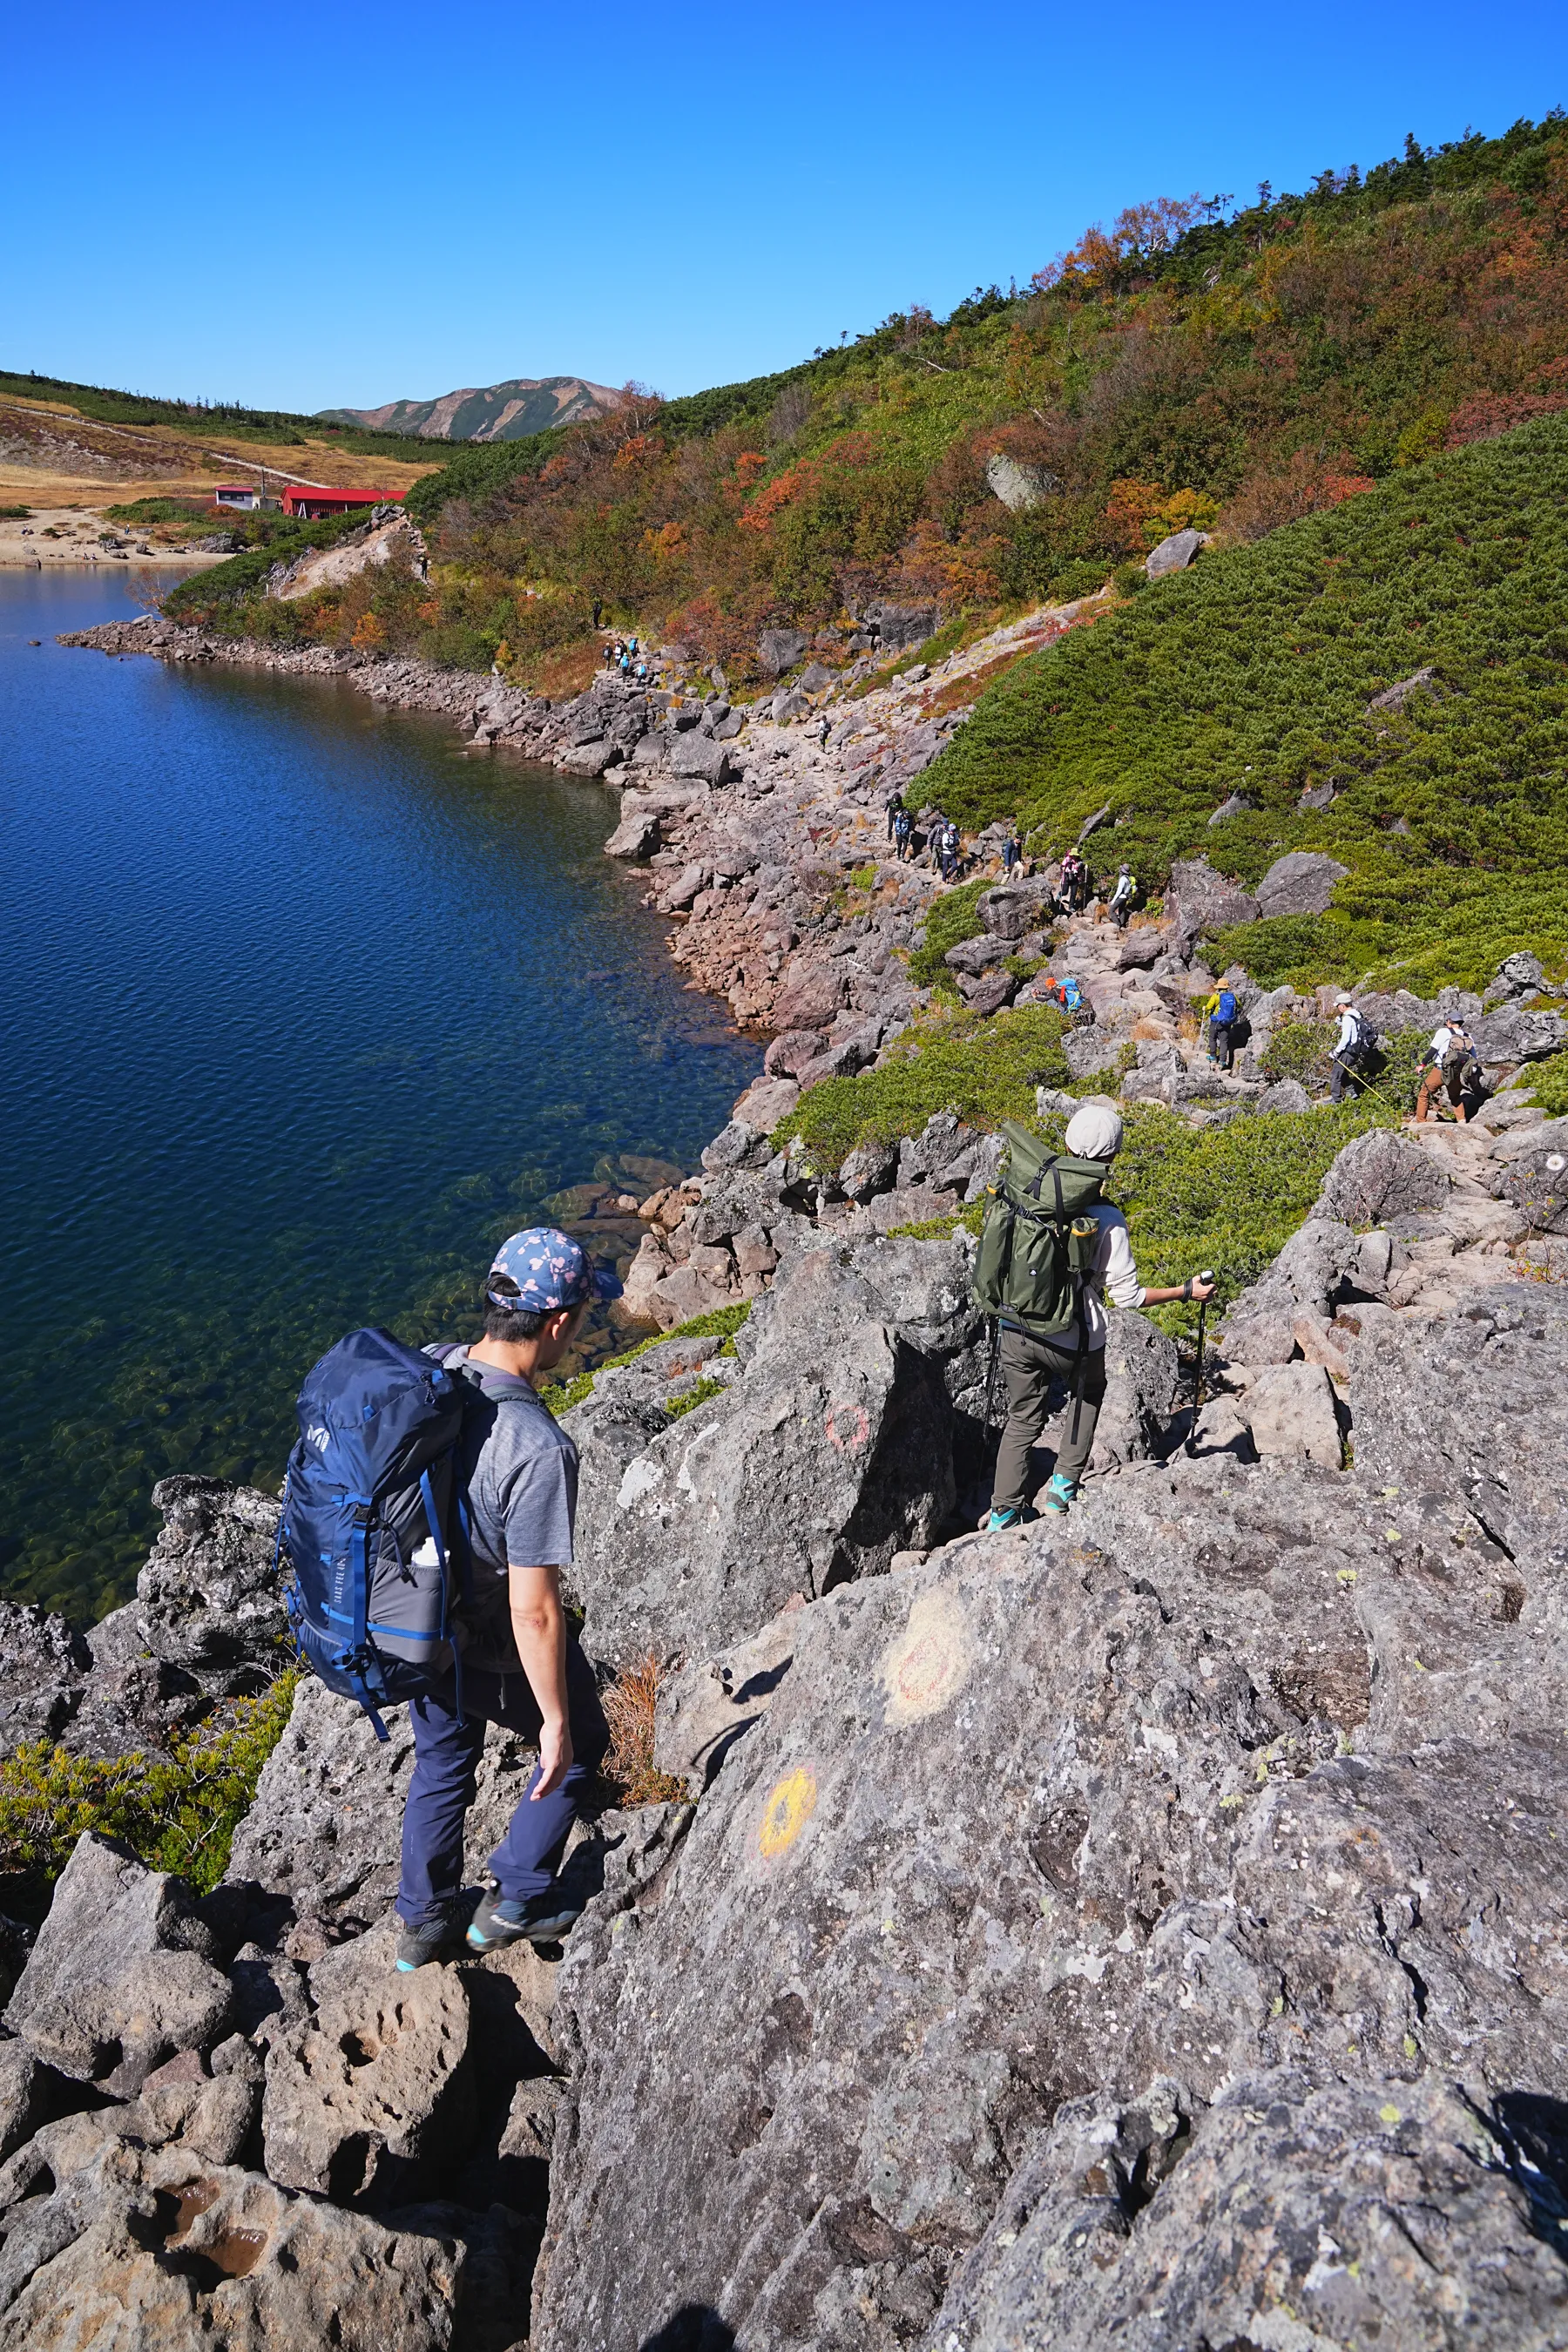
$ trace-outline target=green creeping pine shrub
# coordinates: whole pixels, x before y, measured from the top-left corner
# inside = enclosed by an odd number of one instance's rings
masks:
[[[920,1131],[932,1114],[948,1109],[969,1125],[990,1130],[1006,1118],[1034,1118],[1034,1090],[1040,1083],[1063,1088],[1071,1075],[1060,1041],[1066,1024],[1060,1013],[1044,1006],[1006,1010],[986,1020],[963,1011],[928,1021],[900,1041],[893,1059],[859,1076],[826,1081],[810,1090],[773,1133],[775,1149],[799,1136],[811,1168],[823,1172],[839,1168],[850,1150],[868,1141],[893,1142]]]
[[[1177,857],[1203,854],[1250,887],[1285,850],[1324,849],[1350,869],[1326,915],[1230,929],[1221,943],[1260,978],[1365,977],[1426,992],[1447,982],[1483,986],[1506,953],[1529,947],[1554,969],[1568,967],[1568,415],[1558,415],[1409,465],[1363,493],[1247,544],[1210,549],[1197,564],[1017,665],[994,684],[926,773],[923,790],[969,828],[1017,813],[1037,852],[1059,854],[1092,811],[1108,802],[1119,824],[1104,837],[1153,890]],[[1436,676],[1398,710],[1370,710],[1373,697],[1424,668]],[[1209,832],[1214,808],[1238,791],[1257,803]],[[1302,808],[1302,788],[1330,782],[1337,794],[1328,809]]]
[[[693,1387],[670,1402],[667,1409],[672,1420],[681,1417],[710,1399],[725,1391],[726,1383],[705,1376],[695,1383]]]
[[[1331,1052],[1339,1024],[1331,1021],[1299,1021],[1281,1024],[1274,1032],[1258,1060],[1265,1077],[1275,1083],[1295,1079],[1311,1090],[1321,1090],[1330,1085]]]
[[[126,504],[110,506],[102,510],[106,520],[153,524],[163,522],[210,522],[214,513],[212,505],[195,499],[183,499],[168,497],[149,497]]]
[[[1345,925],[1324,916],[1281,916],[1223,929],[1203,943],[1206,961],[1216,972],[1240,962],[1259,986],[1269,990],[1287,983],[1307,993],[1321,984],[1352,985],[1361,969],[1352,950]]]
[[[734,1356],[734,1335],[750,1317],[752,1302],[742,1301],[707,1312],[667,1331],[657,1332],[588,1370],[579,1372],[569,1382],[553,1384],[540,1391],[541,1401],[558,1418],[586,1400],[591,1393],[599,1372],[627,1366],[648,1350],[669,1340],[718,1337],[725,1342],[719,1351],[721,1356]],[[689,1410],[689,1404],[681,1403],[680,1411]]]
[[[40,1895],[62,1870],[81,1832],[90,1829],[122,1841],[151,1868],[180,1873],[199,1894],[212,1890],[226,1871],[234,1831],[253,1800],[259,1774],[287,1725],[300,1673],[290,1667],[258,1699],[239,1701],[233,1724],[219,1731],[200,1730],[174,1741],[168,1756],[136,1753],[106,1762],[72,1755],[45,1740],[23,1746],[0,1765],[0,1870],[17,1875]]]
[[[1528,1074],[1530,1098],[1551,1117],[1557,1118],[1568,1115],[1568,1051],[1542,1059]]]
[[[956,887],[931,900],[924,919],[925,935],[923,945],[911,952],[907,961],[910,976],[917,985],[931,986],[942,982],[951,984],[952,975],[944,962],[945,953],[962,941],[979,936],[984,927],[977,910],[978,898],[994,885],[984,877]]]
[[[1114,1164],[1107,1193],[1125,1213],[1135,1259],[1144,1284],[1168,1285],[1212,1266],[1220,1288],[1211,1319],[1267,1266],[1307,1217],[1334,1156],[1357,1134],[1392,1122],[1391,1114],[1368,1097],[1360,1102],[1294,1115],[1266,1114],[1237,1118],[1222,1128],[1194,1129],[1178,1114],[1161,1106],[1135,1106],[1127,1112],[1122,1149]],[[1188,1303],[1150,1309],[1151,1318],[1173,1332],[1195,1332],[1197,1308]]]
[[[515,440],[459,445],[440,471],[421,478],[408,491],[403,504],[418,525],[431,527],[439,520],[442,509],[449,501],[479,502],[493,496],[505,483],[522,476],[537,476],[565,438],[561,428],[552,428]]]

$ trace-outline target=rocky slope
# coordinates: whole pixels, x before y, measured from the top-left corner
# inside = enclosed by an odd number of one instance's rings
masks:
[[[826,1169],[770,1139],[804,1087],[890,1055],[918,998],[900,961],[938,886],[887,852],[880,800],[921,771],[943,719],[926,679],[731,723],[721,689],[632,694],[611,677],[557,711],[482,682],[375,663],[362,682],[457,716],[469,730],[626,787],[614,852],[641,858],[693,971],[777,1033],[769,1068],[689,1182],[650,1195],[631,1302],[664,1327],[749,1298],[733,1339],[679,1334],[597,1380],[568,1418],[583,1458],[575,1599],[604,1671],[660,1662],[655,1759],[688,1800],[597,1817],[570,1858],[592,1900],[563,1950],[393,1976],[388,1912],[410,1748],[307,1683],[215,1895],[199,1903],[100,1840],[82,1840],[11,1998],[0,2057],[0,2345],[321,2341],[458,2348],[786,2347],[1304,2347],[1568,2345],[1563,1815],[1568,1139],[1510,1080],[1563,1029],[1535,971],[1504,969],[1484,1000],[1391,1001],[1380,1026],[1467,1013],[1498,1090],[1473,1128],[1364,1134],[1339,1155],[1304,1225],[1226,1318],[1195,1427],[1175,1346],[1140,1315],[1118,1316],[1091,1477],[1071,1518],[984,1536],[985,1342],[969,1292],[973,1242],[910,1234],[984,1188],[996,1145],[951,1115]],[[252,1688],[274,1653],[268,1500],[180,1480],[136,1600],[90,1636],[25,1611],[6,1620],[0,1719],[110,1754]],[[1097,1017],[1065,1039],[1072,1068],[1205,1124],[1304,1108],[1256,1058],[1296,999],[1239,981],[1252,1043],[1226,1078],[1190,1045],[1194,941],[1232,885],[1191,861],[1156,925],[1072,925],[1035,982],[1005,963],[1041,925],[1042,883],[993,888],[948,968],[984,1010],[1074,970]],[[469,1832],[475,1874],[530,1759],[494,1733]],[[1334,877],[1287,857],[1258,895],[1309,906]],[[212,650],[151,622],[128,639],[180,659]],[[839,881],[877,869],[846,920]]]
[[[355,425],[370,430],[416,435],[427,439],[483,442],[522,438],[538,432],[602,415],[613,409],[623,396],[616,391],[568,374],[542,379],[512,379],[489,387],[461,389],[426,400],[395,400],[373,409],[329,409],[317,413],[322,422]]]
[[[577,1590],[588,1648],[606,1669],[662,1655],[656,1756],[689,1798],[591,1821],[569,1861],[592,1899],[566,1948],[395,1976],[388,1912],[411,1747],[400,1719],[382,1749],[357,1711],[306,1683],[216,1894],[199,1902],[93,1835],[81,1840],[11,1996],[0,2053],[0,2346],[310,2342],[427,2347],[964,2347],[1239,2344],[1559,2345],[1568,2339],[1560,1822],[1568,1785],[1568,1530],[1562,1494],[1568,1308],[1521,1254],[1568,1229],[1564,1125],[1506,1108],[1472,1132],[1359,1138],[1330,1170],[1315,1215],[1233,1317],[1215,1401],[1192,1432],[1173,1346],[1136,1315],[1116,1318],[1116,1381],[1085,1501],[1068,1522],[975,1536],[985,1351],[968,1293],[971,1243],[885,1234],[850,1201],[788,1210],[776,1271],[735,1342],[671,1340],[599,1381],[571,1419],[583,1458]],[[192,1479],[163,1493],[169,1523],[131,1602],[91,1636],[20,1611],[6,1626],[5,1723],[110,1754],[254,1685],[274,1654],[268,1501]],[[531,1759],[493,1733],[469,1829],[475,1874]],[[944,1124],[922,1139],[949,1199],[984,1172],[985,1142]],[[704,1206],[769,1169],[705,1180]]]

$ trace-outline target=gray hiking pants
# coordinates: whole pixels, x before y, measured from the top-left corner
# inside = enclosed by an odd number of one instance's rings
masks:
[[[1074,1399],[1074,1386],[1079,1361],[1076,1349],[1065,1349],[1004,1327],[1000,1332],[999,1360],[1008,1401],[1008,1415],[1002,1436],[993,1491],[993,1509],[1021,1508],[1027,1498],[1031,1452],[1050,1416],[1053,1382],[1067,1387],[1067,1400],[1054,1469],[1075,1486],[1087,1465],[1106,1385],[1104,1347],[1090,1349],[1084,1362],[1081,1403]]]

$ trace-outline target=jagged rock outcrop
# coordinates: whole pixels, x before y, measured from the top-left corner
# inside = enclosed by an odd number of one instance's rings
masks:
[[[745,1328],[742,1378],[672,1423],[635,1372],[601,1377],[594,1402],[565,1417],[582,1454],[574,1596],[585,1610],[589,1654],[623,1667],[647,1654],[710,1654],[770,1619],[796,1592],[814,1599],[847,1579],[884,1570],[897,1551],[932,1542],[954,1502],[952,1415],[941,1362],[972,1339],[975,1319],[966,1302],[967,1265],[960,1244],[902,1242],[845,1262],[832,1247],[804,1252],[785,1267]],[[933,1295],[942,1321],[931,1328]]]
[[[1486,2111],[1438,2081],[1401,2086],[1396,2098],[1281,2069],[1241,2077],[1216,2100],[1195,2143],[1170,2088],[1160,2083],[1131,2105],[1089,2098],[1068,2103],[1020,2167],[985,2237],[957,2276],[931,2330],[931,2352],[1013,2352],[1025,2344],[1089,2352],[1114,2341],[1169,2352],[1203,2343],[1350,2345],[1386,2340],[1415,2351],[1461,2340],[1496,2352],[1560,2340],[1568,2286],[1554,2244],[1563,2197],[1553,2128],[1529,2096],[1510,2094]]]
[[[146,1870],[123,1849],[90,1832],[80,1838],[55,1890],[53,1904],[5,2011],[5,2023],[37,2058],[67,2076],[128,2095],[164,2060],[181,2051],[209,2048],[229,2030],[233,2008],[232,1988],[214,1961],[217,1948],[213,1933],[194,1912],[180,1881]]]
[[[1222,2315],[1236,2340],[1268,2342],[1272,2311],[1355,2312],[1358,2327],[1438,2329],[1463,2248],[1531,2245],[1531,2182],[1506,2117],[1561,2094],[1559,1978],[1568,1913],[1551,1832],[1568,1784],[1551,1535],[1531,1535],[1510,1601],[1499,1582],[1510,1567],[1440,1447],[1418,1494],[1382,1492],[1384,1408],[1417,1331],[1435,1351],[1471,1317],[1389,1334],[1383,1384],[1358,1412],[1358,1472],[1182,1460],[1104,1481],[1067,1527],[967,1539],[796,1612],[788,1666],[764,1713],[722,1762],[674,1867],[626,1928],[595,1914],[568,1947],[557,2000],[576,2114],[558,2149],[534,2338],[545,2352],[647,2341],[684,2309],[714,2314],[743,2347],[1015,2341],[1008,2313],[1059,2311],[1066,2342],[1094,2343],[1162,2261],[1171,2274],[1172,2349]],[[1428,2265],[1363,2262],[1356,2286],[1335,2285],[1348,2189],[1427,2181],[1449,2251]],[[1512,1340],[1513,1287],[1469,1370],[1468,1411],[1519,1465],[1507,1412],[1526,1353],[1542,1382],[1568,1368],[1568,1314],[1552,1302]],[[1492,2341],[1543,2342],[1560,2274],[1522,2264],[1474,2294]],[[1333,2246],[1291,2230],[1294,2210],[1320,2212]]]

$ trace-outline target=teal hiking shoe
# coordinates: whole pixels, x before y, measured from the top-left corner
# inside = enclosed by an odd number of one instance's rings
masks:
[[[450,1955],[457,1944],[460,1934],[459,1921],[455,1917],[448,1916],[434,1921],[413,1925],[403,1922],[396,1949],[396,1969],[401,1972],[412,1972]]]
[[[467,1930],[467,1944],[471,1950],[484,1953],[526,1939],[537,1944],[556,1942],[566,1935],[581,1915],[582,1906],[556,1887],[525,1902],[492,1895],[482,1898]]]
[[[1056,1515],[1066,1515],[1077,1496],[1077,1483],[1063,1477],[1058,1474],[1054,1474],[1041,1495],[1042,1505],[1047,1512]]]
[[[1037,1521],[1040,1514],[1033,1507],[1026,1505],[1021,1507],[1006,1507],[999,1510],[993,1507],[984,1524],[984,1532],[1002,1531]]]

